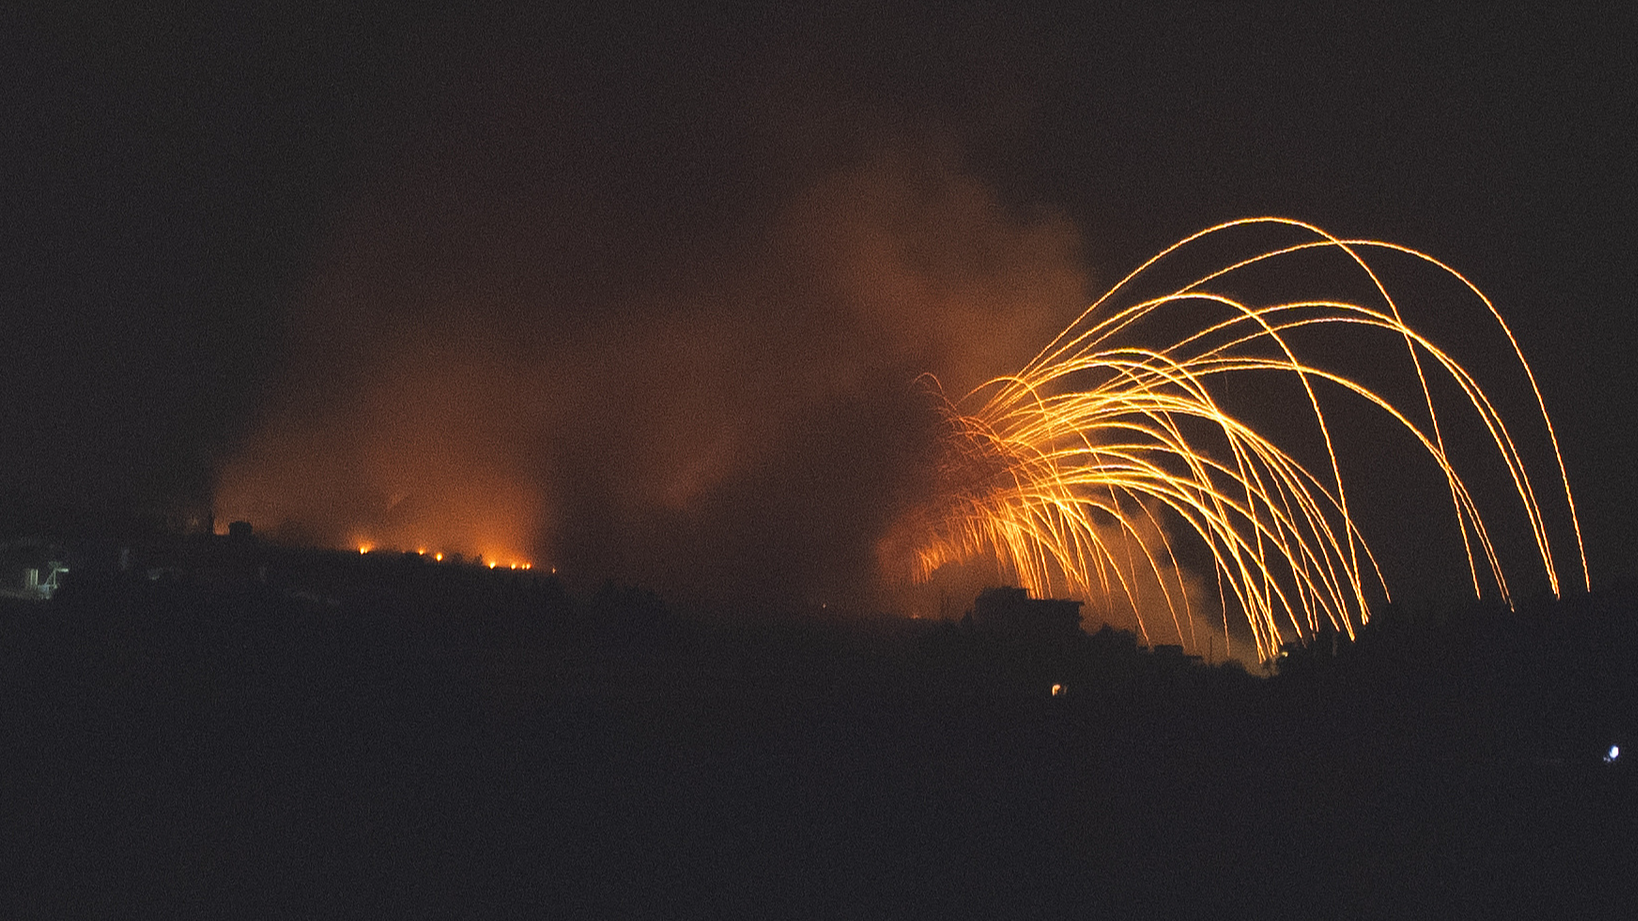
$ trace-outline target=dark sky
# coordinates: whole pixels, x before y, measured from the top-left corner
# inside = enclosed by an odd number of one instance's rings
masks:
[[[865,561],[881,512],[896,493],[895,469],[921,449],[904,382],[924,368],[962,379],[1007,371],[1106,285],[1178,237],[1228,218],[1271,212],[1420,248],[1461,269],[1497,301],[1536,369],[1580,498],[1595,582],[1636,574],[1629,478],[1634,454],[1635,112],[1634,14],[1593,11],[1385,12],[1174,7],[1131,14],[1017,12],[1004,5],[890,12],[864,4],[698,16],[457,11],[396,19],[365,11],[317,13],[285,6],[180,18],[126,12],[1,21],[0,244],[0,497],[103,510],[201,503],[243,479],[312,484],[314,502],[390,532],[461,509],[541,506],[495,535],[462,525],[460,538],[664,584],[755,579],[819,597]],[[887,271],[870,261],[876,245],[915,255]],[[344,526],[306,522],[312,540],[352,540]],[[402,455],[438,459],[410,472]]]

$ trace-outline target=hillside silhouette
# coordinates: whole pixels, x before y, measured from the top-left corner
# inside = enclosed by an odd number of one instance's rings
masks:
[[[819,917],[1368,917],[1619,916],[1630,892],[1638,804],[1627,760],[1606,755],[1631,743],[1638,682],[1632,594],[1612,592],[1508,610],[1384,610],[1357,639],[1296,649],[1269,667],[1203,663],[1108,627],[1054,637],[987,632],[969,624],[875,617],[679,611],[653,592],[614,583],[576,594],[551,575],[432,565],[412,556],[308,553],[302,585],[176,577],[85,576],[45,603],[2,607],[8,915],[26,917],[241,911],[278,916]]]

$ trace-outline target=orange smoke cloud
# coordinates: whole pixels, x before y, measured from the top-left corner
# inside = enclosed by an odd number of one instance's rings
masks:
[[[1011,214],[988,186],[937,158],[895,150],[816,183],[787,212],[787,232],[816,264],[858,361],[897,360],[935,374],[947,390],[959,395],[993,376],[1021,365],[1037,352],[1087,298],[1088,279],[1082,267],[1079,236],[1067,219],[1050,212]],[[850,366],[844,361],[833,370],[843,376]]]
[[[858,600],[873,590],[875,544],[903,490],[914,487],[931,416],[911,380],[929,370],[952,388],[969,386],[1026,360],[1086,299],[1076,234],[1060,217],[1012,213],[984,184],[938,157],[902,149],[809,181],[767,216],[646,248],[623,238],[622,223],[576,205],[583,193],[548,188],[510,201],[487,192],[521,167],[488,159],[428,182],[419,172],[358,214],[293,313],[289,371],[261,425],[219,473],[215,514],[293,540],[343,547],[430,548],[554,566],[585,577],[636,580],[675,595],[701,598]],[[647,200],[607,206],[640,214]]]
[[[462,367],[455,356],[392,357],[372,363],[372,371],[355,392],[337,392],[275,414],[221,473],[215,499],[218,520],[247,520],[285,540],[329,546],[413,550],[432,548],[507,563],[535,560],[548,501],[539,481],[519,474],[524,466],[515,445],[519,432],[508,427],[508,389],[497,384],[495,368]]]

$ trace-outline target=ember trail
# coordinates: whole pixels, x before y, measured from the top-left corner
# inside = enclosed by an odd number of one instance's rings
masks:
[[[954,402],[938,396],[945,424],[937,499],[906,515],[884,546],[908,546],[913,578],[923,582],[944,564],[993,559],[1005,577],[1044,597],[1062,594],[1129,605],[1146,640],[1157,632],[1194,645],[1194,616],[1220,617],[1226,644],[1231,617],[1244,616],[1261,659],[1274,656],[1283,642],[1310,639],[1325,628],[1352,636],[1369,618],[1372,598],[1391,599],[1383,570],[1357,520],[1370,497],[1350,492],[1336,414],[1339,401],[1383,414],[1405,433],[1444,484],[1474,595],[1493,589],[1509,605],[1513,599],[1491,520],[1498,504],[1517,502],[1542,573],[1555,596],[1560,592],[1559,556],[1571,533],[1582,586],[1588,581],[1585,553],[1561,453],[1538,386],[1515,337],[1487,296],[1454,269],[1425,253],[1383,241],[1342,239],[1300,221],[1265,216],[1229,222],[1193,234],[1150,259],[1098,299],[1016,374],[993,379]],[[1406,260],[1449,281],[1488,332],[1500,331],[1534,402],[1533,413],[1510,423],[1468,370],[1401,316],[1402,295],[1390,293],[1380,264]],[[1279,436],[1235,411],[1224,395],[1239,380],[1284,400]],[[1469,486],[1474,444],[1499,459],[1512,492],[1500,498]],[[1552,469],[1530,469],[1522,446],[1529,438],[1551,448]],[[1190,575],[1184,541],[1196,542],[1213,573],[1197,580]],[[1310,430],[1311,451],[1299,452],[1282,440],[1293,422]],[[1476,420],[1479,436],[1458,453],[1449,433]],[[1292,282],[1324,289],[1316,296],[1284,297]],[[1357,368],[1334,359],[1343,353],[1365,357]],[[1182,268],[1181,284],[1154,281]],[[1243,292],[1281,292],[1259,300]],[[1245,238],[1262,241],[1247,253]]]

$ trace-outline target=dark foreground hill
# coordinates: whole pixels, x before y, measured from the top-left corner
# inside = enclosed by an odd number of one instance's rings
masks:
[[[1072,917],[1629,917],[1638,810],[1631,773],[1607,748],[1631,740],[1635,630],[1627,602],[1601,597],[1528,615],[1481,612],[1385,617],[1356,643],[1287,660],[1274,679],[1152,654],[1113,630],[1054,644],[1007,640],[943,625],[785,620],[712,625],[680,619],[648,593],[610,589],[577,601],[549,580],[511,578],[441,595],[435,586],[342,598],[117,580],[66,589],[51,603],[0,610],[4,770],[2,878],[7,917],[230,916],[701,918]]]

